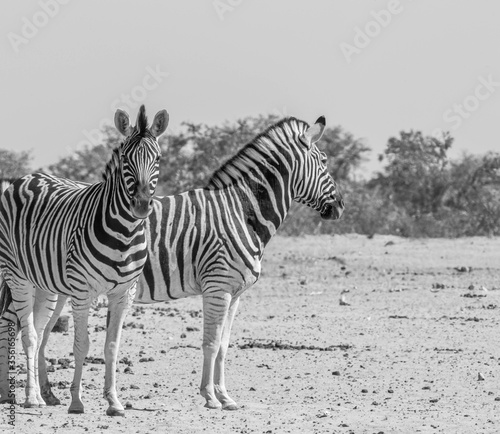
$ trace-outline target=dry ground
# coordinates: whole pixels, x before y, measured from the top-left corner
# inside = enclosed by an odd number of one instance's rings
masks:
[[[106,402],[102,398],[104,365],[88,362],[84,374],[86,415],[68,415],[69,385],[73,370],[56,363],[50,377],[64,405],[40,409],[16,408],[16,433],[63,432],[184,433],[500,433],[500,240],[480,238],[453,240],[414,240],[377,236],[372,239],[353,235],[274,239],[265,254],[261,281],[243,295],[235,323],[226,369],[229,392],[243,407],[235,412],[206,410],[197,389],[201,378],[201,300],[197,298],[143,307],[134,307],[127,317],[120,354],[131,362],[132,373],[123,373],[128,364],[120,363],[118,381],[121,401],[132,405],[124,418],[105,417]],[[92,310],[90,323],[91,343],[90,356],[102,358],[106,309]],[[46,357],[72,359],[72,326],[69,334],[53,334]],[[6,410],[3,406],[0,427],[4,428]],[[17,397],[22,401],[24,390],[18,386]],[[26,363],[20,352],[16,362]]]

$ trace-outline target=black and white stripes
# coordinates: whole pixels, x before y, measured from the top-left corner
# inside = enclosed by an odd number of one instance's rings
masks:
[[[283,222],[293,200],[303,203],[315,209],[326,219],[340,218],[344,208],[342,197],[326,167],[326,157],[315,145],[321,136],[325,125],[322,117],[311,128],[304,122],[291,117],[274,125],[258,136],[214,173],[205,189],[193,190],[179,195],[155,198],[152,212],[147,222],[147,230],[149,256],[137,286],[136,301],[144,303],[167,300],[202,294],[204,305],[204,362],[201,394],[206,398],[208,407],[236,408],[236,404],[225,392],[223,367],[232,319],[236,311],[239,295],[257,280],[261,271],[261,261],[265,247]]]
[[[129,295],[144,265],[147,255],[144,221],[150,211],[152,198],[158,177],[160,149],[156,138],[166,130],[168,119],[166,111],[159,112],[149,129],[143,105],[140,110],[135,128],[131,127],[126,113],[118,109],[115,118],[115,126],[127,138],[115,150],[105,169],[102,182],[91,185],[85,185],[42,173],[34,173],[19,179],[6,189],[0,199],[0,267],[4,281],[0,295],[4,298],[10,290],[23,333],[23,344],[28,360],[28,378],[25,407],[44,405],[38,384],[37,369],[38,347],[46,324],[55,305],[57,294],[71,297],[75,322],[75,377],[71,388],[72,402],[69,411],[79,413],[84,412],[80,397],[81,369],[88,350],[87,319],[91,299],[101,293],[107,294],[112,321],[108,329],[105,352],[106,363],[105,395],[109,403],[108,414],[121,414],[123,409],[116,396],[114,369],[122,322],[131,300]],[[35,303],[32,295],[37,288]]]

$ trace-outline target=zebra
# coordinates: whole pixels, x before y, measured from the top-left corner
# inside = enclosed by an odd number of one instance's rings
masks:
[[[135,303],[154,303],[202,294],[203,304],[203,367],[200,393],[205,399],[205,407],[238,410],[238,404],[227,394],[224,372],[224,363],[228,348],[232,324],[238,307],[240,295],[257,281],[260,275],[264,249],[283,222],[293,201],[300,202],[318,211],[324,220],[340,219],[344,210],[344,202],[335,182],[327,170],[327,157],[316,145],[325,130],[325,117],[320,117],[312,126],[293,117],[282,120],[261,133],[213,173],[206,187],[171,196],[153,199],[153,210],[145,224],[149,255],[137,285]],[[64,304],[64,297],[59,297],[55,314],[46,330],[39,357],[43,362],[40,366],[46,391],[51,389],[47,379],[44,351],[50,329]]]
[[[108,298],[107,330],[105,348],[105,373],[104,396],[109,404],[106,414],[112,416],[124,415],[124,409],[118,399],[116,389],[116,364],[122,326],[126,313],[134,298],[136,282],[143,268],[147,255],[145,221],[152,209],[152,199],[158,179],[161,150],[157,140],[165,131],[168,124],[168,114],[165,109],[157,113],[150,127],[144,109],[141,105],[135,127],[131,127],[128,114],[118,108],[114,119],[116,128],[126,139],[115,148],[103,174],[103,181],[87,186],[73,181],[42,173],[34,173],[20,178],[4,191],[0,199],[0,268],[2,275],[0,293],[1,305],[10,310],[10,319],[15,308],[22,331],[22,341],[27,360],[27,378],[25,408],[44,406],[38,376],[38,352],[46,325],[55,308],[58,294],[71,299],[75,330],[74,350],[75,369],[71,390],[72,399],[68,413],[84,413],[84,406],[81,400],[82,367],[89,348],[87,327],[90,303],[98,294],[106,294]],[[1,335],[5,341],[5,323]],[[11,297],[13,308],[8,308]]]

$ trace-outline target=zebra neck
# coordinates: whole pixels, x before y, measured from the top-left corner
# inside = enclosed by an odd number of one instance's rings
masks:
[[[275,234],[285,219],[291,205],[292,199],[291,189],[288,177],[275,177],[269,176],[259,182],[248,179],[240,181],[240,186],[242,193],[241,199],[247,223],[253,230],[256,236],[260,239],[261,243],[265,246]]]
[[[130,197],[127,192],[125,183],[123,181],[120,172],[116,171],[104,181],[104,188],[101,200],[103,219],[109,227],[125,234],[130,235],[138,229],[142,227],[144,220],[135,218],[132,213],[130,207]]]

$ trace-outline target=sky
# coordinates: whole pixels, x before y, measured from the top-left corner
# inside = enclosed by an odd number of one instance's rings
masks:
[[[180,131],[182,121],[218,124],[247,116],[270,113],[297,117],[312,124],[320,114],[326,116],[328,127],[338,125],[366,143],[373,150],[364,170],[379,170],[377,155],[383,152],[389,138],[398,135],[401,130],[420,130],[426,135],[439,135],[441,130],[449,131],[455,139],[451,156],[456,158],[464,151],[477,154],[499,150],[496,127],[500,110],[500,2],[496,0],[368,0],[364,1],[306,0],[105,0],[47,0],[31,1],[5,0],[0,17],[0,120],[2,135],[0,148],[17,151],[32,150],[32,169],[42,168],[86,145],[98,142],[100,126],[112,122],[116,107],[126,110],[134,122],[140,104],[145,104],[149,118],[165,107],[170,115],[170,131]]]

